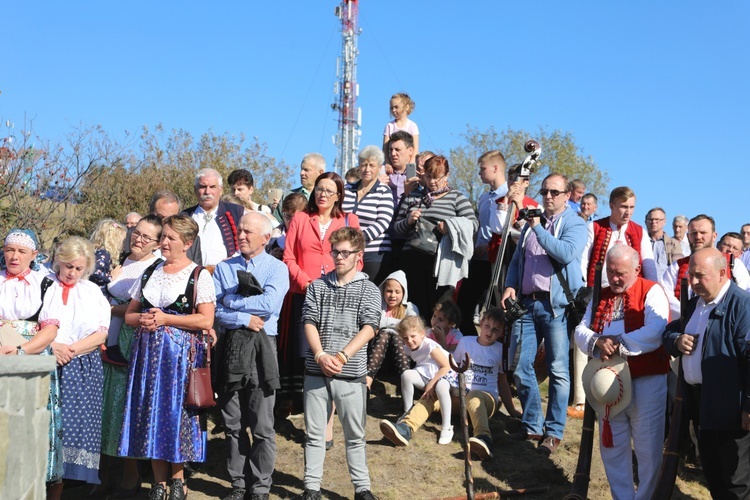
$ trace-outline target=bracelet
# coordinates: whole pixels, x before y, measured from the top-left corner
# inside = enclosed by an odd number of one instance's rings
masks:
[[[342,365],[347,363],[349,361],[349,357],[342,351],[338,351],[340,352],[336,353],[336,357],[341,361]]]
[[[320,350],[319,352],[315,354],[314,359],[315,362],[317,363],[322,356],[326,354],[324,350]]]
[[[17,346],[16,347],[17,351],[17,355],[25,355],[25,352],[23,348],[19,345]]]

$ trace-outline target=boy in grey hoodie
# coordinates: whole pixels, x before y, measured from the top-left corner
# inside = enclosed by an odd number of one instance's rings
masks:
[[[305,458],[304,493],[297,498],[308,500],[321,499],[320,487],[325,457],[325,428],[334,402],[344,431],[349,472],[355,488],[355,500],[377,499],[370,491],[370,479],[366,461],[365,446],[366,400],[365,379],[367,360],[366,345],[378,328],[379,318],[380,292],[365,274],[357,271],[357,264],[363,259],[364,237],[360,230],[348,226],[331,233],[330,239],[335,270],[312,282],[308,288],[302,312],[302,321],[310,348],[305,359],[304,398],[307,435],[304,454]]]

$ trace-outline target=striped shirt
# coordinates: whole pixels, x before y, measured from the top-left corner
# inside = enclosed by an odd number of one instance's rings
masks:
[[[434,200],[430,208],[426,208],[421,202],[421,195],[415,195],[412,193],[401,202],[394,226],[394,230],[396,235],[402,238],[407,238],[413,231],[414,226],[409,225],[407,221],[408,214],[413,211],[419,209],[421,210],[421,217],[435,224],[456,217],[465,217],[471,220],[474,227],[474,233],[478,228],[478,220],[469,200],[464,195],[457,191],[452,189],[441,198]],[[407,245],[404,250],[409,250]]]
[[[333,271],[314,281],[308,287],[302,313],[302,321],[304,325],[313,325],[317,329],[322,348],[327,353],[332,355],[344,349],[351,340],[364,326],[369,325],[377,332],[380,319],[381,294],[379,289],[362,273],[357,273],[353,280],[340,287],[337,282],[336,271]],[[365,344],[343,367],[342,372],[333,378],[356,379],[365,377],[367,369],[367,345]],[[307,373],[317,376],[323,376],[321,369],[315,361],[313,352],[308,348],[305,359],[305,368]]]
[[[365,236],[366,245],[365,250],[365,259],[368,253],[391,252],[391,241],[387,231],[394,216],[394,207],[392,195],[390,188],[376,180],[375,184],[361,200],[357,201],[357,191],[361,182],[346,185],[344,201],[342,207],[345,213],[354,213],[358,216],[360,226]]]

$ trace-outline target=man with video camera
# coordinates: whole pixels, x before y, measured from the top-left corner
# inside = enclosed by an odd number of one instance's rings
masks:
[[[575,296],[583,281],[581,270],[581,257],[586,240],[587,229],[585,221],[569,208],[570,184],[564,175],[553,173],[544,178],[540,192],[543,198],[543,214],[530,210],[526,212],[527,221],[509,268],[502,299],[504,309],[511,310],[514,302],[521,306],[520,316],[512,325],[509,359],[514,360],[514,373],[516,385],[523,408],[522,428],[510,437],[519,440],[529,439],[539,442],[538,452],[548,455],[556,450],[563,436],[570,387],[569,370],[569,342],[565,310],[568,303],[567,295]],[[539,342],[543,339],[545,343],[546,361],[550,379],[548,404],[546,417],[542,415],[541,399],[534,369],[534,362]],[[516,193],[511,199],[518,207],[522,208],[522,197]]]

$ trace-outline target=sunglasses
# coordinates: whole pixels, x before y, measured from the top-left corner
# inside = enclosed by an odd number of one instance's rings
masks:
[[[569,192],[567,191],[563,191],[551,189],[542,188],[541,190],[540,188],[539,194],[543,196],[543,197],[548,195],[546,194],[550,194],[553,198],[556,197],[561,194]]]

